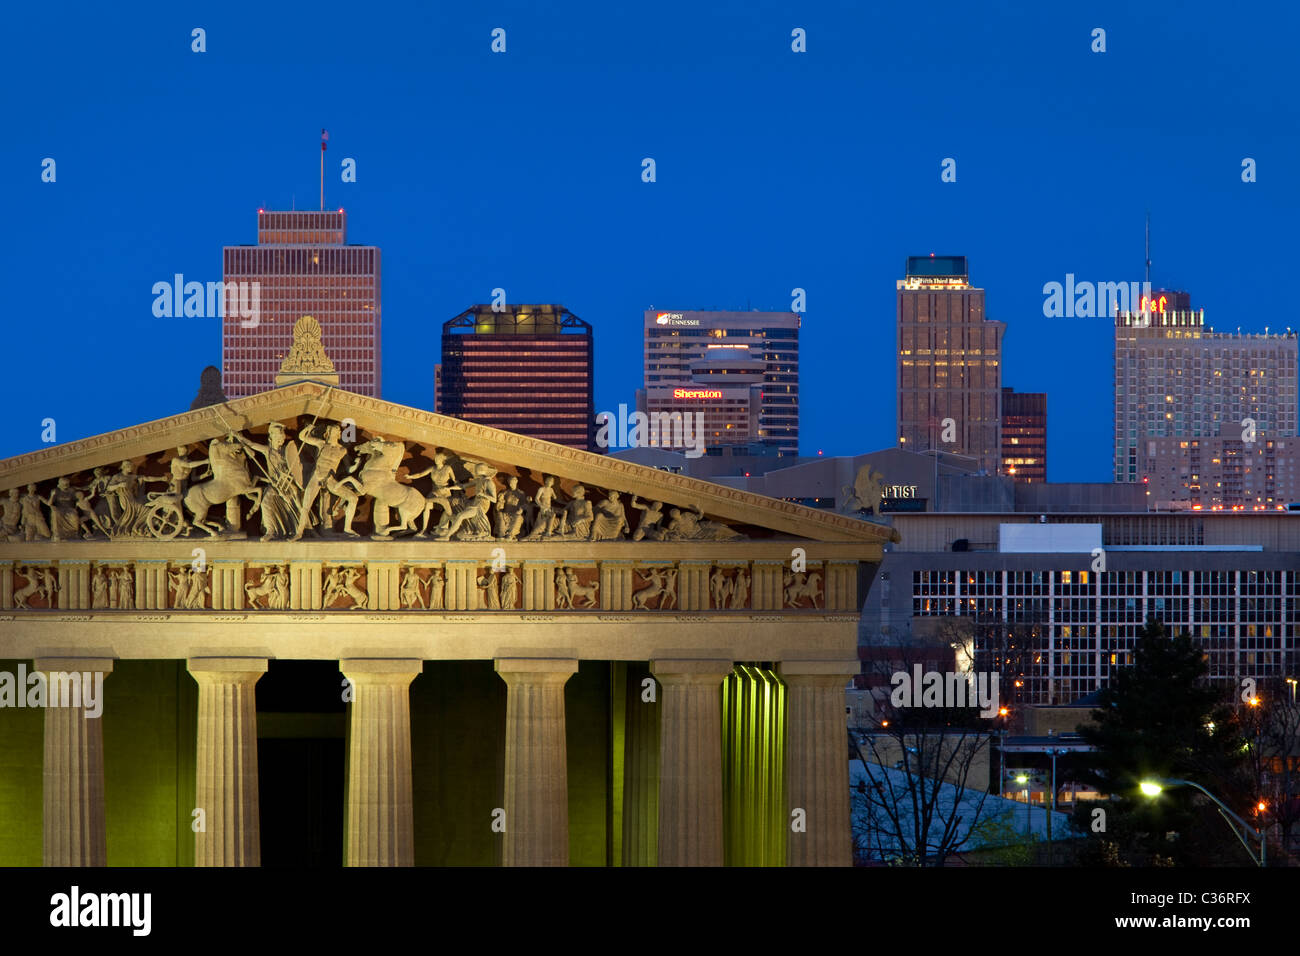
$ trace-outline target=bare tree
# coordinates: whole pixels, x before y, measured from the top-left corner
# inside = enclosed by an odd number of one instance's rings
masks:
[[[1294,865],[1298,856],[1295,840],[1300,819],[1300,704],[1293,699],[1291,687],[1281,678],[1269,678],[1259,682],[1256,689],[1258,706],[1242,706],[1239,712],[1242,725],[1241,732],[1248,742],[1250,756],[1249,765],[1251,776],[1247,786],[1252,792],[1245,795],[1245,799],[1256,804],[1255,823],[1266,829],[1276,827],[1278,831],[1277,849],[1274,864]]]
[[[877,679],[877,703],[868,728],[856,728],[850,740],[865,775],[853,795],[854,839],[857,853],[895,864],[921,867],[941,865],[967,845],[983,811],[988,792],[988,757],[991,740],[975,709],[954,706],[926,707],[894,704],[885,686]],[[893,657],[876,660],[876,676],[888,679],[900,671],[911,676],[915,663],[938,670],[950,670],[955,662],[951,649],[940,642],[922,646],[912,644],[893,648]]]

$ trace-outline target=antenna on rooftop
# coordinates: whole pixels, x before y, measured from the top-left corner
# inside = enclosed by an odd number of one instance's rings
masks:
[[[1151,209],[1147,209],[1147,285],[1143,286],[1146,289],[1151,289]]]
[[[323,213],[324,207],[324,165],[325,153],[327,148],[328,134],[326,129],[322,128],[321,133],[320,181],[320,209]]]

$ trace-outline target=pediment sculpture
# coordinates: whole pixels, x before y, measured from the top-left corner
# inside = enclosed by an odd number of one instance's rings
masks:
[[[610,489],[574,483],[565,490],[556,475],[510,474],[507,466],[374,434],[346,443],[344,422],[311,420],[294,429],[279,420],[267,423],[265,434],[231,430],[202,444],[193,444],[48,481],[43,491],[35,482],[0,494],[0,537],[9,541],[36,542],[104,539],[259,538],[264,541],[368,536],[376,541],[404,537],[449,541],[727,541],[747,537],[732,525],[706,516],[701,506],[672,506]],[[258,596],[258,601],[274,601],[274,590]],[[576,601],[590,600],[579,590]]]

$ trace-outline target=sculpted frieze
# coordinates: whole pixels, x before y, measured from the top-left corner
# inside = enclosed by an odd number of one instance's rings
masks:
[[[844,567],[834,572],[834,602],[828,605],[825,565],[796,571],[789,565],[726,561],[652,561],[506,562],[498,547],[490,561],[380,562],[357,560],[288,563],[223,560],[215,569],[201,561],[85,561],[0,564],[0,574],[8,576],[9,607],[25,611],[62,609],[218,611],[229,610],[320,612],[365,611],[506,611],[745,612],[762,610],[823,612],[853,606]]]
[[[0,491],[0,538],[12,542],[200,538],[268,541],[362,537],[383,541],[403,537],[441,541],[564,541],[568,542],[729,541],[745,536],[727,523],[706,517],[700,506],[679,507],[584,483],[561,486],[559,478],[466,457],[445,448],[432,448],[375,434],[357,437],[355,424],[310,419],[296,428],[274,420],[262,432],[229,430],[223,436],[89,471]]]

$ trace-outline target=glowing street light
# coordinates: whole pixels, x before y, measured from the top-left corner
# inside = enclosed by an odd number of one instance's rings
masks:
[[[1177,786],[1190,786],[1202,793],[1214,802],[1218,810],[1257,866],[1264,867],[1266,863],[1266,837],[1263,830],[1253,828],[1230,809],[1217,797],[1201,785],[1189,780],[1170,778],[1152,778],[1139,782],[1139,790],[1150,799],[1159,796],[1165,788]],[[1257,858],[1255,851],[1247,839],[1252,838],[1259,842],[1259,853]],[[1257,807],[1257,812],[1263,813],[1267,805],[1261,800]]]
[[[1028,844],[1031,838],[1031,810],[1029,786],[1029,775],[1025,773],[1021,773],[1014,778],[1016,782],[1022,785],[1024,789],[1026,806],[1026,839]]]

